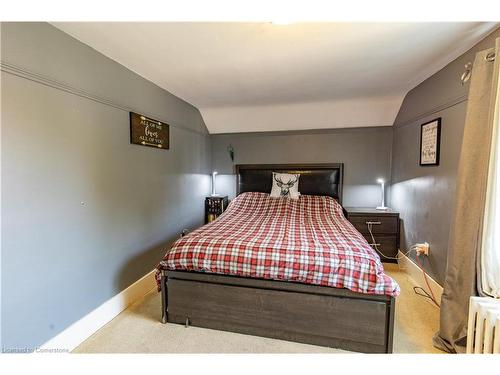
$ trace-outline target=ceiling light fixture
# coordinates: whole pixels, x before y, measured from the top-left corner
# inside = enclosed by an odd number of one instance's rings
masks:
[[[271,24],[278,26],[284,26],[289,25],[294,23],[296,22],[286,18],[280,18],[278,17],[271,20]]]
[[[292,24],[294,22],[284,21],[273,21],[271,22],[273,25],[280,26],[284,26]]]

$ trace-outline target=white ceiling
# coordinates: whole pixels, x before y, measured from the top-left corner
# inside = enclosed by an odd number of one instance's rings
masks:
[[[210,133],[309,129],[392,125],[405,94],[412,88],[467,50],[499,25],[494,23],[301,23],[286,25],[266,23],[127,23],[92,22],[63,23],[57,22],[55,26],[147,79],[199,108]]]

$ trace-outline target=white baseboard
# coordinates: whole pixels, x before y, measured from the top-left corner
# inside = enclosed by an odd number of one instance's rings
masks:
[[[153,270],[113,297],[108,300],[98,307],[54,337],[40,347],[41,351],[53,349],[68,351],[71,351],[128,307],[156,287],[155,276],[155,270]]]
[[[399,252],[399,265],[401,270],[408,274],[415,284],[427,290],[428,290],[427,284],[425,282],[423,273],[419,266],[401,252]],[[430,287],[435,297],[439,304],[440,304],[443,291],[443,287],[428,275],[427,274],[427,279]]]

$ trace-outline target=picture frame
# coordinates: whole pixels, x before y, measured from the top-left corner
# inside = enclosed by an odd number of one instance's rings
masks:
[[[440,162],[440,152],[441,130],[441,116],[425,123],[421,125],[420,140],[420,157],[419,166],[438,166]]]
[[[169,125],[165,123],[138,113],[131,112],[129,113],[130,125],[130,143],[138,145],[166,150],[170,149],[170,142]]]

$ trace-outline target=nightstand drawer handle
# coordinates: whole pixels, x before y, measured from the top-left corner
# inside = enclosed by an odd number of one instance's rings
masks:
[[[371,243],[368,245],[373,246],[381,246],[381,244],[379,243]]]
[[[376,222],[372,221],[367,221],[366,224],[369,225],[381,225],[381,222],[379,221]]]

